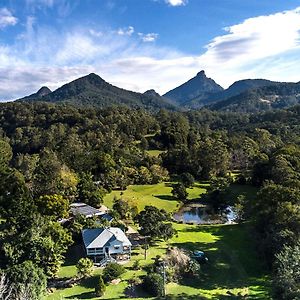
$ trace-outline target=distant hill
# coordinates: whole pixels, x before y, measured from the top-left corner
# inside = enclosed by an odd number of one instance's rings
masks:
[[[247,79],[241,80],[234,82],[228,89],[224,89],[213,80],[213,79],[206,77],[205,72],[201,71],[196,76],[185,83],[166,93],[164,96],[172,101],[179,106],[189,109],[197,109],[210,104],[225,100],[249,90],[262,87],[274,85],[279,83],[268,80],[262,79]]]
[[[163,95],[165,97],[171,100],[175,104],[180,106],[184,106],[192,100],[197,98],[199,103],[203,100],[202,106],[207,103],[206,101],[211,95],[224,90],[220,85],[219,85],[212,79],[207,77],[202,69],[194,78],[193,78],[181,85]]]
[[[136,108],[144,108],[150,110],[155,110],[163,108],[172,110],[176,109],[173,105],[156,93],[151,92],[147,92],[143,94],[134,92],[119,88],[108,83],[99,76],[93,73],[77,79],[71,82],[66,84],[54,91],[43,95],[38,92],[32,95],[19,99],[19,101],[42,101],[56,103],[67,103],[79,106],[85,106],[104,107],[116,105],[123,105]]]
[[[234,112],[244,112],[251,113],[273,109],[278,109],[290,107],[295,105],[300,104],[300,82],[298,83],[274,83],[270,85],[248,90],[244,92],[229,98],[225,100],[219,101],[207,107],[211,109]]]
[[[51,93],[52,91],[47,87],[44,86],[42,87],[35,93],[30,95],[23,98],[22,99],[22,100],[26,100],[37,99],[37,98],[39,99]]]
[[[213,103],[221,101],[232,97],[249,90],[256,88],[278,84],[278,82],[275,82],[263,79],[246,79],[244,80],[240,80],[235,82],[228,88],[219,92],[207,95],[207,98],[196,98],[184,104],[185,107],[195,109],[199,108],[203,106],[203,104],[210,105],[208,104]]]

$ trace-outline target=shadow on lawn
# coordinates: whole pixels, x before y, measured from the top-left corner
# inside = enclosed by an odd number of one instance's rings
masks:
[[[239,225],[209,226],[191,226],[181,230],[181,232],[196,232],[209,233],[213,235],[217,238],[214,242],[179,242],[171,244],[180,248],[184,248],[192,251],[197,250],[201,250],[205,252],[209,260],[207,264],[201,266],[201,274],[199,280],[185,280],[182,284],[207,290],[220,289],[232,289],[237,288],[242,289],[246,289],[251,286],[251,291],[254,295],[249,295],[245,296],[241,294],[237,296],[228,291],[228,296],[220,296],[212,299],[265,299],[265,293],[268,288],[267,275],[259,258],[254,247],[253,239],[248,230],[247,225],[243,224]]]
[[[93,292],[85,292],[80,294],[64,297],[67,299],[94,299],[95,297],[95,293]]]
[[[154,195],[155,198],[158,198],[162,200],[174,201],[178,201],[176,198],[170,195]]]
[[[66,259],[63,265],[66,266],[76,265],[79,259],[83,257],[85,257],[85,252],[84,248],[82,244],[75,244],[77,245],[72,245],[68,250],[65,256],[66,258]]]

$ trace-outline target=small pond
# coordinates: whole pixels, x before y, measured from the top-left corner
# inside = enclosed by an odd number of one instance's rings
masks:
[[[234,212],[231,207],[227,207],[227,209],[221,214],[214,214],[212,210],[208,206],[198,203],[190,203],[192,204],[187,204],[180,208],[180,210],[173,215],[174,219],[179,222],[185,223],[202,224],[229,224],[234,222],[236,216]]]

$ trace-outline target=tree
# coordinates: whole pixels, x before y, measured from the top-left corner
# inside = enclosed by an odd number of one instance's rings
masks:
[[[143,286],[145,290],[153,296],[158,297],[160,297],[164,295],[164,284],[163,277],[159,274],[155,273],[151,273],[147,275],[146,275],[143,281]]]
[[[283,250],[278,254],[276,256],[275,266],[276,270],[276,274],[273,282],[275,286],[275,293],[276,299],[288,300],[295,299],[300,299],[300,240],[294,247],[284,246]]]
[[[125,268],[121,265],[120,264],[111,262],[107,264],[103,271],[103,278],[105,282],[109,282],[113,280],[114,279],[118,278],[120,276],[124,273],[125,273]]]
[[[166,241],[171,238],[173,237],[176,232],[172,226],[172,224],[170,223],[161,223],[159,227],[159,237]]]
[[[9,219],[6,223],[7,229],[3,233],[0,240],[0,245],[2,252],[2,257],[7,267],[21,263],[27,260],[33,261],[39,268],[43,269],[44,273],[49,277],[54,277],[57,273],[64,259],[64,254],[72,241],[70,233],[66,230],[57,222],[50,221],[37,213],[33,214],[24,207],[26,215],[11,220]],[[19,225],[12,230],[12,224],[14,226]]]
[[[106,192],[103,188],[99,188],[94,182],[93,179],[93,175],[90,173],[82,173],[77,187],[78,191],[78,197],[79,201],[83,202],[95,207],[100,207],[103,201],[103,198]]]
[[[81,278],[85,278],[91,276],[93,271],[93,265],[94,267],[92,260],[88,258],[81,258],[76,265],[78,277]]]
[[[11,160],[13,155],[12,150],[12,149],[9,144],[10,143],[5,142],[4,140],[0,140],[0,167],[7,166],[10,161]]]
[[[104,281],[101,275],[100,275],[97,280],[96,286],[95,289],[95,295],[98,297],[102,297],[104,295],[106,288]]]
[[[113,210],[118,214],[121,219],[129,219],[136,215],[137,207],[132,205],[127,201],[123,199],[114,199]]]
[[[32,261],[26,261],[22,263],[15,265],[8,269],[7,274],[8,279],[13,286],[13,292],[16,298],[12,298],[17,300],[17,296],[21,294],[25,290],[28,295],[30,295],[30,299],[35,300],[41,299],[42,295],[46,292],[46,277],[42,269],[34,265]]]
[[[35,200],[35,202],[38,208],[38,210],[42,215],[46,215],[51,217],[55,219],[56,220],[62,218],[67,218],[69,214],[69,202],[66,198],[65,200],[62,195],[53,194],[55,195],[45,195],[41,196]]]
[[[243,221],[245,216],[245,211],[246,199],[245,195],[241,195],[243,194],[239,195],[238,195],[237,199],[234,205],[234,211],[236,215],[236,220],[239,221]]]
[[[167,170],[167,169],[164,168],[157,164],[153,164],[150,168],[150,170],[152,174],[152,184],[155,184],[160,182],[169,180],[169,174]]]
[[[40,154],[40,158],[34,173],[33,189],[35,196],[58,194],[62,191],[59,190],[60,176],[60,172],[62,164],[55,153],[51,150],[45,148]]]
[[[157,238],[161,238],[166,240],[174,235],[175,231],[173,229],[171,224],[169,224],[164,222],[170,219],[166,211],[157,209],[156,207],[150,206],[146,206],[144,210],[139,213],[135,218],[135,223],[136,221],[140,227],[139,232],[145,236],[150,236],[151,239]]]
[[[179,280],[186,277],[187,276],[195,276],[199,275],[200,267],[200,265],[189,256],[186,252],[175,247],[175,248],[169,250],[167,254],[166,261],[166,263],[169,268],[173,268],[174,272],[173,277],[174,277],[178,280]]]
[[[173,196],[177,199],[181,201],[186,201],[188,196],[188,194],[186,190],[186,188],[182,183],[178,183],[174,185],[172,191]]]
[[[258,193],[256,202],[253,208],[255,223],[255,227],[259,240],[259,248],[265,256],[266,262],[271,266],[274,261],[274,256],[281,251],[284,245],[295,245],[300,237],[300,213],[299,208],[300,190],[297,186],[293,187],[287,187],[269,182],[262,187]]]
[[[207,201],[211,206],[215,212],[220,212],[225,210],[229,204],[226,196],[227,196],[228,187],[229,187],[231,180],[230,178],[218,177],[220,178],[215,178],[211,180],[211,184],[208,190],[208,192],[205,196],[207,200]]]
[[[195,181],[194,177],[191,174],[187,172],[182,174],[181,173],[180,179],[183,185],[187,188],[193,186],[193,185]]]

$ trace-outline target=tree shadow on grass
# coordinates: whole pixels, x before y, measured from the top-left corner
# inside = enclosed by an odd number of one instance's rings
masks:
[[[93,299],[95,298],[95,294],[92,290],[91,292],[84,292],[80,294],[70,296],[64,297],[67,299]]]
[[[159,297],[160,298],[154,298],[157,300],[163,299],[168,300],[203,300],[208,298],[205,298],[200,295],[189,295],[185,293],[182,293],[178,295],[167,295],[167,296],[163,298]]]
[[[162,200],[174,201],[178,201],[179,200],[174,197],[170,195],[154,195],[154,197]]]

